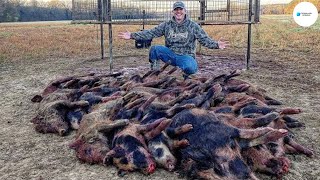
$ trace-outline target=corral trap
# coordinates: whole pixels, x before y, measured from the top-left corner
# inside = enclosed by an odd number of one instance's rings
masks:
[[[104,33],[104,28],[103,24],[108,24],[109,38],[109,62],[110,72],[113,68],[113,49],[112,26],[114,24],[122,24],[143,25],[143,30],[145,24],[150,25],[157,25],[164,21],[169,20],[172,16],[172,4],[177,1],[167,0],[72,0],[72,10],[73,14],[72,19],[72,23],[85,23],[100,24],[100,31],[101,57],[103,60],[105,56]],[[259,22],[260,8],[260,0],[184,0],[189,17],[201,25],[237,25],[242,24],[248,26],[247,31],[247,41],[246,64],[247,69],[249,69],[251,42],[251,25]]]

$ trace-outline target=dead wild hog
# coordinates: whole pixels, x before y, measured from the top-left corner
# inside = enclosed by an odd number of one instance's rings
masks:
[[[115,120],[117,121],[111,121],[108,117],[107,110],[103,110],[104,107],[105,109],[105,105],[101,106],[102,110],[98,110],[85,115],[82,121],[81,121],[79,129],[76,136],[76,140],[72,142],[69,146],[70,148],[75,150],[77,158],[82,161],[92,164],[102,164],[107,154],[110,150],[110,144],[111,144],[109,139],[113,139],[113,133],[114,129],[120,128],[125,126],[129,124],[129,120],[125,119]]]
[[[180,139],[188,139],[189,145],[184,148],[179,150],[179,155],[181,158],[182,174],[194,178],[215,179],[219,176],[219,179],[255,179],[255,177],[242,158],[240,152],[241,148],[238,141],[240,139],[248,140],[245,146],[242,142],[242,146],[248,147],[269,142],[269,141],[278,139],[286,135],[287,131],[282,129],[278,130],[270,128],[259,128],[251,130],[239,129],[227,125],[218,120],[215,116],[207,111],[199,109],[183,110],[171,119],[174,120],[169,127],[179,127],[185,124],[192,124],[193,128],[191,131],[180,135]]]
[[[62,136],[66,134],[71,126],[70,122],[68,122],[67,117],[67,113],[75,109],[81,108],[85,108],[89,105],[87,101],[80,101],[72,102],[64,100],[57,100],[59,101],[55,101],[47,103],[42,102],[42,103],[35,118],[33,118],[31,122],[35,124],[35,130],[41,133],[56,133]]]
[[[121,176],[125,175],[126,172],[135,171],[137,170],[145,174],[152,174],[155,170],[156,164],[151,154],[149,153],[146,141],[158,135],[168,126],[171,121],[163,118],[151,123],[143,125],[131,123],[126,127],[115,134],[112,144],[112,150],[108,153],[106,158],[105,163],[112,162],[119,170],[118,174]]]
[[[148,141],[148,147],[156,162],[158,166],[170,171],[172,171],[176,168],[177,160],[175,156],[174,157],[174,152],[180,148],[183,148],[189,145],[189,143],[187,139],[177,140],[178,136],[191,130],[192,129],[192,125],[190,124],[186,124],[181,127],[175,128],[167,128],[159,135],[153,138]]]
[[[251,147],[244,149],[243,149],[241,153],[246,162],[253,171],[256,171],[269,174],[274,175],[278,178],[281,178],[284,174],[288,173],[290,165],[290,161],[288,158],[284,157],[277,157],[272,154],[268,148],[264,145],[260,145],[252,147]]]

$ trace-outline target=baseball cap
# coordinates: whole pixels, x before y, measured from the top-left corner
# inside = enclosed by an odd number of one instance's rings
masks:
[[[180,8],[185,9],[185,4],[183,2],[179,1],[178,1],[174,3],[173,6],[173,10],[177,8]]]

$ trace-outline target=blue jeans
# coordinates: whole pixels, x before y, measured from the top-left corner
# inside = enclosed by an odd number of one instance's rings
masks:
[[[170,64],[174,66],[177,66],[182,69],[184,73],[189,74],[193,74],[197,72],[197,68],[198,69],[196,60],[191,56],[187,55],[179,55],[175,54],[172,50],[165,46],[159,45],[155,45],[150,48],[149,55],[149,59],[150,63],[152,63],[157,60],[161,60],[166,63],[170,60]]]

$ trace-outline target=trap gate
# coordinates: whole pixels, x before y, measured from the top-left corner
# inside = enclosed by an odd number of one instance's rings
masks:
[[[112,71],[113,67],[112,48],[113,50],[112,40],[112,24],[124,24],[143,25],[143,29],[145,24],[151,25],[155,25],[170,19],[172,16],[172,4],[177,1],[168,0],[72,0],[72,23],[89,23],[100,24],[101,50],[101,56],[104,60],[104,28],[103,24],[108,24],[109,38],[109,65],[111,73]],[[247,37],[247,46],[246,63],[247,69],[249,69],[251,42],[251,25],[259,22],[260,14],[260,0],[184,0],[189,17],[201,25],[219,25],[242,24],[248,26]]]

